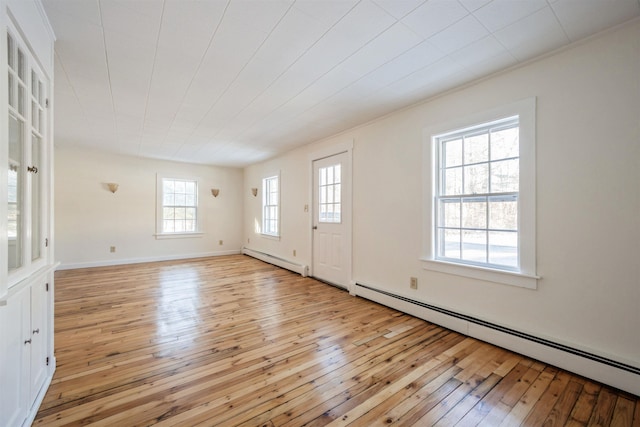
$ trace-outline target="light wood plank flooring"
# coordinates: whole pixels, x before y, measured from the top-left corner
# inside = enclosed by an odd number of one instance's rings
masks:
[[[56,272],[55,344],[58,368],[34,425],[58,426],[79,425],[106,426],[384,426],[393,425],[410,426],[518,426],[640,426],[640,403],[636,397],[365,300],[335,288],[244,256],[239,255],[204,259]]]

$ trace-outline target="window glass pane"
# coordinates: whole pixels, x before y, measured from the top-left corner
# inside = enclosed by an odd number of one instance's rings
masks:
[[[334,186],[334,200],[336,203],[341,204],[341,184],[338,184]]]
[[[485,229],[487,224],[486,209],[486,200],[483,198],[475,198],[471,199],[464,199],[462,205],[462,228],[478,228]]]
[[[186,231],[185,228],[185,222],[182,220],[177,220],[174,222],[175,226],[175,232],[182,232]]]
[[[439,249],[440,255],[449,258],[460,259],[461,255],[460,249],[461,243],[461,232],[458,230],[440,229],[439,234],[439,239],[440,245]]]
[[[518,237],[517,232],[503,232],[489,231],[489,263],[494,264],[512,267],[518,267]]]
[[[14,108],[15,108],[15,96],[14,79],[12,74],[8,74],[8,101],[10,106]]]
[[[487,231],[462,230],[462,254],[461,259],[474,262],[486,263],[487,257],[486,249],[487,241]]]
[[[334,183],[341,183],[341,164],[337,164],[336,166],[335,164],[334,177]]]
[[[491,156],[492,160],[497,160],[505,158],[519,157],[519,127],[510,127],[512,128],[502,129],[491,133]]]
[[[38,108],[36,101],[32,101],[31,104],[31,112],[32,118],[31,116],[32,127],[37,131],[39,130],[38,123],[39,125]]]
[[[488,133],[483,133],[478,135],[470,136],[464,138],[464,163],[467,164],[482,162],[486,162],[488,160],[489,142],[489,138]]]
[[[18,106],[18,110],[19,114],[24,115],[25,115],[25,89],[23,85],[19,84],[18,85],[18,98],[17,102]]]
[[[185,193],[193,195],[195,195],[195,182],[190,181],[184,183],[185,187]]]
[[[24,135],[24,124],[19,120],[9,114],[9,145],[8,184],[8,216],[7,220],[8,236],[8,269],[11,270],[21,267],[23,263],[22,249],[23,245],[22,208],[23,186],[21,170],[22,170]]]
[[[186,185],[184,181],[175,181],[174,185],[175,187],[175,189],[174,189],[176,193],[180,193],[184,194],[186,189]]]
[[[163,180],[163,193],[173,193],[174,191],[175,186],[174,185],[174,181],[170,180]]]
[[[326,167],[327,173],[327,184],[333,184],[334,182],[334,171],[333,167],[328,167],[327,169]]]
[[[451,227],[460,228],[461,224],[461,204],[458,198],[455,200],[440,200],[440,211],[439,226],[444,227]]]
[[[489,197],[489,228],[496,230],[517,230],[518,218],[517,212],[518,206],[516,196],[510,196],[506,197]]]
[[[176,193],[175,196],[175,205],[178,206],[185,206],[186,204],[186,197],[185,195],[180,193]]]
[[[462,167],[457,167],[452,169],[446,169],[443,174],[444,178],[443,187],[443,195],[458,195],[462,194],[462,171],[463,173]]]
[[[513,159],[511,160],[506,160],[494,162],[491,163],[491,192],[517,192],[519,188],[519,159]]]
[[[175,195],[172,193],[166,193],[166,191],[163,195],[163,205],[166,206],[174,206],[175,204]]]
[[[38,173],[31,173],[31,188],[32,194],[31,207],[31,252],[32,260],[36,260],[40,258],[41,254],[42,237],[41,232],[41,185],[42,167],[40,159],[41,155],[41,138],[32,134],[31,164],[37,168]]]
[[[41,81],[38,81],[38,101],[40,105],[44,107],[43,100],[44,95],[43,94],[43,85]]]
[[[174,222],[173,220],[166,220],[166,218],[163,222],[163,232],[167,232],[168,233],[173,232],[175,231]]]
[[[196,230],[196,221],[192,220],[186,220],[185,223],[185,231],[191,232],[195,232]]]
[[[165,207],[164,209],[163,207],[163,218],[166,220],[171,219],[172,221],[175,217],[174,208],[169,208]]]
[[[191,220],[195,220],[196,218],[196,209],[192,207],[188,207],[190,208],[185,208],[185,218]]]
[[[319,171],[319,184],[322,185],[326,185],[327,182],[326,173],[327,175],[326,168],[320,168]]]
[[[32,70],[31,73],[31,85],[32,93],[33,97],[37,99],[38,94],[37,93],[38,87],[37,82],[37,78],[36,74],[34,70]]]
[[[448,167],[462,165],[462,139],[458,137],[458,139],[447,141],[442,144],[443,153],[444,167]]]
[[[464,166],[464,194],[484,194],[488,192],[488,172],[489,168],[487,163],[470,166]]]
[[[15,50],[15,46],[13,38],[8,34],[7,35],[7,56],[9,69],[10,68],[15,70],[14,55]]]
[[[25,61],[25,57],[23,53],[19,48],[17,52],[18,54],[18,75],[19,79],[25,82],[26,72],[25,70],[26,66]]]
[[[186,196],[185,197],[185,205],[188,206],[195,206],[195,196],[193,195],[188,195]]]

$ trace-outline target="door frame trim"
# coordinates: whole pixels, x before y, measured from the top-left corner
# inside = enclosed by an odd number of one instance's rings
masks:
[[[344,285],[351,295],[355,295],[355,284],[352,278],[352,243],[353,221],[353,152],[354,138],[348,138],[337,142],[326,145],[313,151],[309,155],[309,197],[310,215],[308,216],[309,252],[311,255],[309,266],[309,275],[313,277],[314,273],[314,234],[312,229],[314,222],[315,211],[314,200],[314,161],[321,160],[336,155],[346,153],[348,170],[347,183],[343,189],[343,203],[348,203],[348,210],[347,215],[343,217],[345,221],[345,264],[347,272],[347,283],[338,285]]]

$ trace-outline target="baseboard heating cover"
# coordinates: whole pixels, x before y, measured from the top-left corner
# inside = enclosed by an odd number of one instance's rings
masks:
[[[618,361],[545,338],[539,337],[480,319],[419,301],[360,283],[356,283],[356,295],[379,303],[475,338],[500,346],[561,368],[612,386],[640,396],[640,367]]]
[[[308,266],[303,264],[296,263],[286,259],[262,252],[247,248],[242,248],[242,254],[247,255],[260,260],[277,266],[300,274],[304,277],[308,277]]]

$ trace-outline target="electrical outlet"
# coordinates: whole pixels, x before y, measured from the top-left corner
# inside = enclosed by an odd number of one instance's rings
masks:
[[[410,288],[413,289],[417,289],[418,287],[418,279],[415,277],[410,277]]]
[[[219,245],[223,245],[223,240],[219,240]]]
[[[116,247],[114,246],[110,246],[110,253],[115,253],[116,251]]]
[[[308,212],[309,210],[309,206],[310,205],[306,204],[304,206],[304,212]]]
[[[296,257],[296,251],[294,248],[293,252],[293,256]]]

